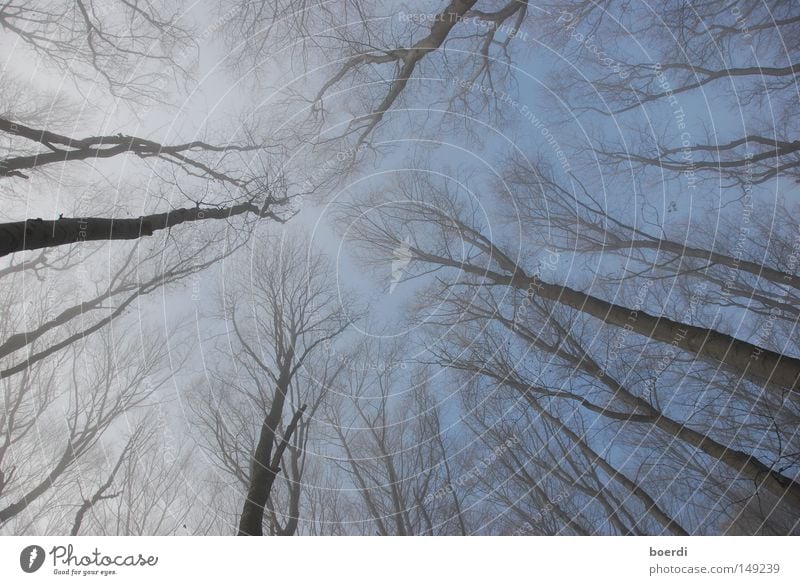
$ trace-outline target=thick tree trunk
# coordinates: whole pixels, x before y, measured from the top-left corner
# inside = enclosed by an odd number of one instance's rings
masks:
[[[610,325],[626,328],[648,338],[668,344],[690,353],[722,363],[743,376],[754,377],[789,389],[800,394],[800,359],[773,352],[715,330],[688,325],[663,317],[656,317],[641,311],[633,311],[629,308],[611,303],[567,287],[546,283],[534,278],[513,278],[518,287],[533,291],[542,297],[570,307],[599,319]]]
[[[415,247],[410,248],[416,259],[420,261],[454,268],[494,282],[511,286],[525,292],[529,296],[536,295],[592,316],[609,325],[627,329],[645,337],[671,345],[689,353],[723,364],[743,377],[771,383],[790,389],[794,394],[800,394],[800,359],[774,352],[714,330],[684,324],[665,317],[656,317],[647,313],[612,303],[565,286],[548,283],[535,276],[527,276],[524,271],[480,234],[459,222],[458,227],[471,243],[482,249],[509,274],[503,274],[484,267],[425,252]]]
[[[251,203],[244,203],[224,208],[182,208],[167,212],[125,219],[103,218],[62,218],[54,220],[31,219],[23,221],[0,224],[0,257],[16,252],[72,244],[85,241],[130,240],[152,235],[157,231],[167,229],[186,222],[227,218],[248,213],[263,215],[258,207]]]
[[[297,410],[286,427],[284,435],[280,442],[276,441],[276,430],[281,418],[292,373],[285,367],[278,381],[276,394],[267,417],[263,423],[259,441],[253,456],[248,494],[242,511],[238,533],[239,536],[263,536],[263,524],[265,509],[278,473],[282,456],[306,408],[305,404]]]
[[[247,496],[242,510],[238,532],[238,536],[263,536],[263,526],[264,510],[278,471],[272,467],[272,452],[275,441],[277,427],[280,422],[288,388],[289,376],[285,368],[278,380],[275,396],[270,407],[268,414],[263,423],[258,443],[254,452],[251,465],[250,481]]]

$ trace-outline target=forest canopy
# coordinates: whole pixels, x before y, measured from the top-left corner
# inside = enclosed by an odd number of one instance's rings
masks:
[[[657,3],[621,0],[303,0],[130,1],[126,0],[11,0],[0,5],[0,389],[0,533],[75,535],[800,535],[800,5],[780,0],[667,0]]]

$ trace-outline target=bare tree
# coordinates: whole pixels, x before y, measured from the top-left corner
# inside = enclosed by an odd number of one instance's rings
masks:
[[[140,447],[140,443],[144,434],[144,426],[138,426],[128,439],[121,451],[107,478],[98,486],[92,494],[87,496],[82,494],[84,498],[76,513],[70,532],[71,537],[78,535],[85,518],[92,510],[97,508],[100,503],[105,500],[114,499],[120,496],[120,492],[112,492],[111,490],[117,475],[126,462],[133,458],[135,453]]]
[[[310,77],[311,100],[298,90],[300,99],[310,101],[312,119],[316,122],[320,134],[313,142],[320,145],[334,143],[354,159],[360,159],[373,141],[373,134],[382,125],[393,127],[389,114],[412,105],[417,92],[407,90],[433,74],[448,82],[444,97],[432,98],[447,109],[463,107],[476,112],[488,112],[490,103],[497,103],[502,89],[513,84],[512,57],[526,49],[521,39],[529,34],[523,30],[531,8],[527,0],[509,0],[505,2],[470,0],[419,3],[409,8],[412,12],[399,11],[393,3],[366,3],[359,0],[347,0],[334,8],[326,2],[296,2],[280,0],[260,0],[254,3],[235,0],[232,8],[223,7],[224,14],[233,14],[226,27],[230,48],[237,64],[254,65],[257,72],[272,51],[290,51],[309,63],[322,62],[321,72]],[[343,111],[349,120],[345,128],[327,126],[330,119]],[[495,88],[498,94],[492,99],[472,89],[483,84]],[[408,129],[409,116],[399,115],[396,119]],[[426,94],[423,108],[431,104]]]
[[[3,4],[0,10],[0,27],[37,55],[47,67],[62,74],[67,73],[72,80],[93,82],[98,80],[116,97],[139,100],[161,100],[165,90],[176,77],[185,79],[190,72],[178,57],[194,49],[191,25],[181,21],[185,8],[180,4],[157,2],[140,3],[120,0],[110,4],[93,0],[61,1],[42,3],[29,0],[13,0]]]
[[[287,460],[296,485],[301,480],[299,466],[308,423],[299,424],[304,415],[314,415],[336,369],[322,370],[323,378],[315,379],[313,374],[321,371],[309,364],[324,354],[325,346],[345,330],[349,321],[328,278],[325,257],[307,248],[302,239],[274,236],[268,240],[273,244],[253,251],[252,265],[233,277],[252,293],[246,300],[238,296],[225,295],[224,316],[231,329],[231,362],[222,361],[216,377],[218,384],[197,414],[212,437],[212,452],[220,467],[231,473],[247,491],[237,531],[242,535],[262,535],[266,511],[279,471]],[[297,508],[296,495],[290,495],[290,508]],[[292,510],[289,515],[296,517],[298,511]]]
[[[800,21],[791,2],[668,1],[654,7],[617,0],[426,0],[399,7],[392,2],[225,0],[212,16],[161,3],[15,0],[0,7],[0,26],[17,45],[0,109],[0,198],[10,203],[0,223],[0,531],[17,533],[150,534],[260,534],[791,534],[800,529],[800,383],[798,217],[792,201],[798,176],[797,76]],[[35,55],[86,97],[120,100],[156,126],[173,90],[190,78],[198,44],[214,45],[212,35],[225,43],[227,72],[236,75],[242,114],[229,132],[230,120],[196,121],[187,109],[187,131],[130,130],[125,115],[101,111],[89,120],[74,103],[52,105],[17,74],[19,55]],[[354,181],[337,198],[337,218],[363,265],[418,293],[386,300],[405,322],[417,326],[405,344],[352,330],[354,294],[336,289],[333,264],[305,240],[270,231],[298,214],[302,196],[320,202],[367,168],[374,183]],[[215,265],[220,269],[219,314],[197,323],[202,339],[188,341],[177,323],[165,326],[179,357],[168,365],[166,344],[125,315],[158,292],[175,295]],[[184,422],[177,403],[157,392],[177,372],[193,416]],[[413,172],[373,173],[409,144],[414,139]],[[200,348],[204,376],[180,359]],[[463,166],[450,155],[469,137]],[[537,73],[552,70],[546,85]]]
[[[378,339],[368,339],[361,343],[347,361],[349,365],[339,383],[340,400],[328,404],[327,415],[330,439],[338,448],[330,457],[348,478],[349,491],[355,495],[357,516],[351,521],[365,534],[394,535],[467,534],[471,531],[469,514],[462,504],[462,488],[456,485],[460,458],[451,447],[455,440],[442,426],[439,401],[428,380],[429,375],[405,357],[406,349]]]
[[[725,408],[715,407],[712,398],[691,400],[691,395],[702,396],[711,392],[714,385],[712,374],[706,382],[691,380],[672,390],[665,406],[676,413],[691,408],[692,415],[678,421],[661,406],[656,389],[636,383],[628,371],[618,365],[606,372],[592,356],[604,345],[581,339],[585,334],[579,321],[548,303],[534,302],[524,314],[510,315],[511,306],[506,309],[484,294],[479,300],[473,295],[454,295],[452,316],[459,315],[466,321],[478,319],[484,329],[475,333],[467,347],[440,352],[441,363],[516,390],[527,400],[531,397],[553,403],[574,404],[589,416],[607,420],[608,424],[620,427],[613,440],[644,427],[653,426],[642,438],[641,442],[653,442],[657,429],[676,441],[685,443],[714,462],[707,475],[734,475],[730,480],[753,486],[755,491],[747,496],[756,500],[761,492],[783,502],[791,509],[800,510],[797,481],[782,472],[787,468],[765,463],[742,447],[733,445],[752,441],[749,447],[753,452],[770,451],[780,453],[782,448],[780,436],[775,444],[769,419],[776,415],[782,420],[795,420],[792,409],[780,404],[771,404],[766,396],[758,396],[755,403],[748,401],[747,394],[729,398]],[[728,445],[715,436],[729,416],[731,402],[748,412],[749,423],[736,423]],[[642,374],[650,362],[645,355],[639,354],[638,367]],[[534,358],[549,372],[547,376],[529,364]],[[547,331],[533,330],[533,323],[548,323]],[[520,345],[520,352],[510,352],[507,347],[510,342]],[[791,444],[796,440],[789,432],[783,439]],[[644,388],[636,392],[627,385],[634,385]],[[619,383],[615,375],[622,376],[626,383]],[[637,451],[643,450],[639,443],[633,442]],[[642,394],[651,396],[649,401]]]
[[[796,392],[800,391],[800,359],[764,348],[710,328],[691,325],[663,315],[651,315],[642,310],[637,311],[565,285],[544,280],[536,269],[528,268],[514,258],[514,252],[496,244],[483,233],[475,208],[470,209],[447,184],[425,178],[423,172],[417,172],[415,179],[401,186],[390,202],[382,195],[374,195],[367,205],[374,210],[371,214],[362,214],[363,202],[343,208],[346,217],[357,218],[357,226],[350,229],[354,240],[368,245],[385,263],[403,243],[408,231],[413,241],[408,248],[412,260],[434,268],[455,269],[480,280],[472,282],[480,286],[481,281],[494,285],[509,287],[529,296],[551,301],[593,317],[608,326],[629,329],[638,335],[672,346],[703,359],[721,363],[740,375],[770,382]]]
[[[759,377],[748,376],[749,365],[729,363],[721,373],[702,344],[722,334],[692,323],[699,311],[685,311],[681,320],[650,316],[646,330],[639,327],[646,306],[631,293],[615,295],[615,304],[572,288],[547,282],[536,267],[527,239],[498,245],[486,235],[478,218],[480,211],[436,180],[415,176],[387,195],[377,195],[355,206],[344,205],[342,214],[354,239],[362,244],[366,262],[384,262],[405,242],[410,262],[420,264],[407,278],[438,272],[430,294],[420,299],[421,323],[436,323],[443,332],[437,363],[488,380],[490,384],[516,391],[538,418],[562,431],[566,440],[592,461],[599,473],[615,478],[669,531],[686,534],[687,529],[648,493],[648,485],[634,481],[598,452],[559,412],[581,413],[582,421],[600,421],[627,437],[626,443],[664,433],[687,447],[692,457],[702,454],[711,464],[704,481],[735,482],[737,498],[766,499],[780,503],[789,514],[796,514],[800,504],[796,463],[786,458],[782,441],[796,442],[791,432],[773,434],[771,418],[778,414],[777,429],[796,420],[796,408],[787,405],[786,391],[796,400],[796,374],[779,384],[786,389],[765,393]],[[682,344],[683,337],[704,330],[697,343]],[[768,351],[751,345],[747,356],[752,360]],[[674,328],[670,335],[653,333],[668,321]],[[711,387],[722,406],[702,397]],[[616,529],[641,530],[617,518]],[[665,407],[657,397],[660,389],[671,394]],[[675,448],[664,450],[672,461],[681,460]],[[690,374],[675,382],[679,369],[689,367]],[[592,524],[583,520],[571,529],[577,532]],[[748,414],[745,420],[731,418],[738,409]],[[728,421],[737,432],[726,432],[723,421]],[[693,306],[697,301],[684,298],[683,303]],[[731,500],[725,490],[719,500]],[[661,299],[662,311],[670,305]],[[463,323],[463,332],[454,326]],[[606,506],[613,506],[605,495]]]
[[[790,312],[800,286],[800,278],[790,260],[798,223],[795,210],[785,204],[778,206],[783,222],[777,226],[764,211],[755,210],[749,219],[750,225],[745,232],[723,222],[731,218],[718,218],[718,224],[704,229],[700,223],[693,223],[690,229],[673,226],[674,236],[664,233],[670,226],[636,225],[628,219],[631,213],[618,212],[601,203],[601,193],[593,193],[574,175],[561,182],[546,165],[539,166],[518,156],[508,163],[508,178],[504,184],[509,191],[498,190],[498,196],[505,199],[511,213],[520,221],[546,235],[539,241],[559,251],[586,254],[617,254],[625,256],[629,276],[663,274],[686,276],[696,275],[701,280],[716,280],[716,286],[741,297],[776,304],[783,298]]]
[[[92,345],[71,348],[5,381],[4,406],[2,417],[4,444],[1,452],[3,485],[0,508],[0,524],[6,525],[11,521],[31,523],[47,504],[48,498],[57,500],[64,495],[53,487],[72,481],[71,475],[77,464],[95,449],[105,434],[118,425],[125,414],[142,408],[165,380],[163,370],[163,349],[156,346],[138,347],[131,343],[117,345],[118,353],[114,353],[109,330],[104,330],[100,336],[94,338]],[[52,446],[45,453],[41,450],[42,440]],[[33,507],[37,508],[23,520],[21,515]],[[41,395],[39,388],[49,389],[49,395]]]
[[[218,184],[222,191],[222,201],[209,200],[214,193],[207,189],[195,195],[187,194],[184,199],[194,207],[172,208],[167,211],[131,218],[107,217],[79,217],[44,220],[40,218],[0,224],[0,255],[29,250],[100,240],[116,240],[137,239],[188,222],[230,218],[246,214],[283,221],[290,199],[280,178],[271,177],[268,171],[257,166],[263,163],[257,154],[266,147],[256,144],[215,146],[199,140],[169,146],[132,136],[96,136],[79,139],[46,130],[33,128],[7,119],[0,119],[0,130],[43,146],[48,150],[6,157],[0,161],[0,176],[28,179],[22,170],[47,168],[52,165],[80,161],[92,162],[130,153],[141,159],[157,159],[171,166],[188,178],[198,178]],[[242,160],[244,154],[251,158]]]

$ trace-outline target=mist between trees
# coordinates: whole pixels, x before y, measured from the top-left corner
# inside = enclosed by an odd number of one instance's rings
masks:
[[[479,0],[389,2],[264,0],[187,3],[12,0],[0,6],[3,64],[0,92],[0,387],[0,530],[3,534],[516,535],[799,534],[800,530],[800,121],[800,7],[782,0],[666,2]]]

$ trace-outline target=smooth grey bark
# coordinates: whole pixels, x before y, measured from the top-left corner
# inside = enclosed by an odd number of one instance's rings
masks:
[[[662,316],[656,317],[645,312],[609,302],[566,286],[549,283],[536,276],[529,276],[515,264],[503,267],[511,271],[511,275],[502,274],[482,267],[427,253],[413,246],[411,250],[419,261],[453,267],[499,284],[508,285],[523,291],[527,294],[555,302],[596,318],[609,325],[628,329],[642,336],[671,345],[689,353],[724,364],[728,368],[744,377],[754,378],[790,389],[794,394],[800,394],[800,359],[771,351],[712,329],[688,325]],[[502,265],[511,262],[496,249],[492,248],[494,258]]]

